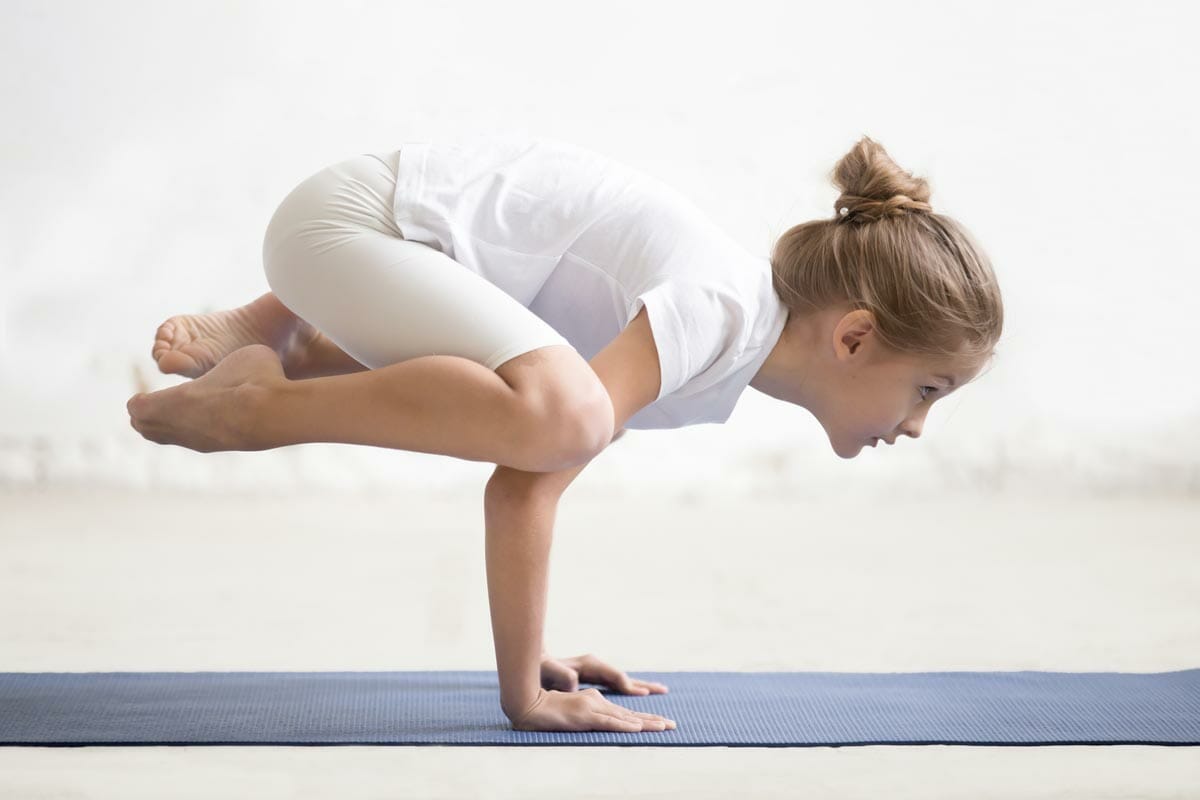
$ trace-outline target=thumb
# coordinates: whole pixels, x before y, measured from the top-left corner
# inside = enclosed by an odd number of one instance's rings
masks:
[[[550,688],[565,692],[574,692],[578,690],[579,686],[579,682],[577,674],[572,671],[569,671],[551,676],[550,681]]]
[[[577,671],[556,660],[551,659],[544,661],[541,665],[541,681],[543,688],[567,692],[573,692],[578,690],[579,682],[579,676]]]

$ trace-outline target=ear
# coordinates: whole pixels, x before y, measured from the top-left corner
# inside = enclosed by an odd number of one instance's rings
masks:
[[[835,351],[839,358],[861,353],[865,345],[872,341],[875,328],[875,318],[871,311],[864,309],[857,309],[844,315],[835,325],[834,334]]]

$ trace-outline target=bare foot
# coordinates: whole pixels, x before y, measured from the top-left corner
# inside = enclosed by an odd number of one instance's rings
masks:
[[[261,344],[254,344],[233,351],[199,379],[156,392],[135,394],[126,402],[132,427],[146,439],[162,444],[174,444],[201,452],[232,450],[262,450],[280,445],[267,439],[258,424],[262,417],[263,407],[272,393],[287,380],[278,355],[271,348]]]
[[[252,344],[262,344],[272,348],[285,362],[316,333],[315,329],[291,313],[271,293],[239,308],[208,313],[172,316],[159,326],[151,353],[161,372],[197,378],[211,370],[229,353]]]

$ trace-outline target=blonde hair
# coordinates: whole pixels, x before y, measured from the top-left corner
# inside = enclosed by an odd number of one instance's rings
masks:
[[[1003,329],[1002,298],[989,259],[965,228],[949,217],[931,211],[929,182],[898,167],[880,144],[865,135],[837,163],[829,176],[841,193],[835,203],[835,217],[804,222],[785,231],[774,245],[770,259],[775,290],[794,316],[842,305],[873,312],[878,336],[885,346],[899,352],[973,359],[991,356]]]

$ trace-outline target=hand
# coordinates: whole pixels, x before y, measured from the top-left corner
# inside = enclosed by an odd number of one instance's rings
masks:
[[[668,688],[660,683],[632,679],[625,673],[602,661],[592,654],[569,658],[557,659],[543,655],[540,674],[542,688],[570,692],[578,690],[579,683],[584,682],[604,685],[621,694],[642,695],[653,693],[668,693]]]
[[[582,691],[565,692],[540,689],[534,701],[526,711],[511,720],[515,730],[568,732],[575,731],[648,732],[675,729],[674,721],[657,715],[633,711],[612,703],[603,697],[598,689],[593,688]]]

